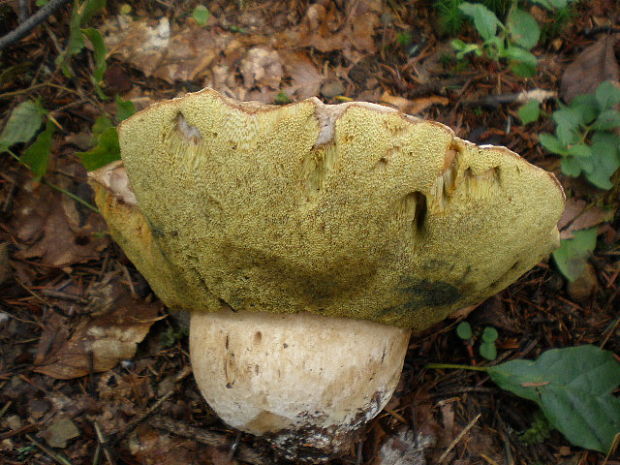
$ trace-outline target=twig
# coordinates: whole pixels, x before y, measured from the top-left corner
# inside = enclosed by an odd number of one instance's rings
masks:
[[[481,416],[480,412],[457,436],[449,445],[448,447],[440,457],[438,461],[438,465],[442,464],[452,450],[469,430],[474,426]]]
[[[93,421],[93,425],[95,430],[98,442],[98,446],[102,449],[107,460],[109,465],[115,465],[115,462],[112,457],[106,445],[106,439],[103,434],[97,422],[98,421]]]
[[[18,41],[24,37],[37,26],[47,19],[49,16],[61,6],[69,0],[51,0],[49,3],[41,8],[34,14],[24,21],[12,31],[0,38],[0,51],[13,43]]]
[[[175,393],[175,389],[171,389],[163,395],[144,413],[137,418],[128,423],[124,430],[114,440],[115,443],[119,442],[140,424],[157,410],[158,410],[165,401]],[[191,373],[191,366],[188,365],[179,373],[175,379],[175,383],[181,381]]]
[[[210,446],[221,447],[231,447],[233,442],[224,434],[189,426],[184,423],[175,421],[169,418],[161,416],[156,416],[149,421],[150,426],[163,430],[181,437],[191,439],[203,444]],[[272,461],[264,457],[251,448],[241,442],[236,449],[236,459],[240,461],[256,465],[272,465]]]
[[[73,465],[68,459],[57,454],[53,451],[35,440],[31,436],[27,434],[26,437],[30,442],[57,462],[63,465]]]

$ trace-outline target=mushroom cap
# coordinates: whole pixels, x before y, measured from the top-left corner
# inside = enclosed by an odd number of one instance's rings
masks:
[[[477,302],[504,289],[559,245],[557,223],[564,208],[564,192],[554,176],[503,147],[478,146],[455,137],[453,131],[439,123],[420,120],[382,106],[358,102],[328,106],[314,98],[282,107],[234,101],[208,89],[154,105],[124,121],[118,128],[122,157],[135,198],[109,196],[110,183],[103,182],[107,166],[94,174],[98,202],[117,241],[167,305],[192,310],[219,308],[211,302],[222,301],[236,310],[294,313],[306,311],[328,316],[361,319],[421,330],[448,316],[454,310]],[[124,218],[131,210],[132,220]]]

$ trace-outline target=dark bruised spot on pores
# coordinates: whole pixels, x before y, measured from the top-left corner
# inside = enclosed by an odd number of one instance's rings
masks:
[[[404,315],[425,308],[442,307],[451,305],[457,302],[462,296],[462,292],[456,287],[450,283],[439,281],[432,281],[424,279],[420,280],[416,280],[409,278],[403,279],[403,286],[397,290],[403,295],[405,302],[399,305],[386,308],[382,311],[382,315]]]

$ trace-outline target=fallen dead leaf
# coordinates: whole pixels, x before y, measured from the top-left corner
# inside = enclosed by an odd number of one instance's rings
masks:
[[[620,75],[619,67],[615,57],[614,46],[620,37],[620,33],[613,35],[606,35],[600,38],[597,42],[583,50],[572,63],[567,66],[561,79],[560,94],[566,102],[570,102],[575,96],[583,94],[593,93],[600,83],[609,80],[618,82]]]
[[[613,220],[615,212],[613,209],[603,209],[589,204],[585,201],[571,198],[566,201],[565,210],[558,224],[561,239],[569,239],[573,238],[573,233],[580,230],[590,228]]]
[[[15,201],[15,212],[11,222],[16,237],[23,244],[23,248],[15,253],[14,257],[19,259],[40,258],[41,264],[54,267],[63,267],[100,258],[100,252],[109,244],[109,238],[102,233],[108,228],[101,216],[81,205],[68,196],[45,185],[27,181],[23,186]],[[85,199],[90,198],[90,189],[86,182],[86,173],[83,167],[74,162],[62,167],[62,172],[70,176],[51,175],[47,178],[60,187]]]
[[[148,20],[144,19],[133,21],[129,16],[120,15],[110,19],[101,29],[109,55],[118,57],[146,75],[160,78],[170,83],[194,80],[205,76],[209,67],[232,38],[230,33],[203,28],[190,24],[181,30],[173,32],[169,20],[163,17],[154,25],[150,25]]]
[[[598,281],[596,272],[590,263],[586,263],[583,271],[579,277],[573,281],[568,281],[567,286],[567,292],[572,299],[578,301],[584,301],[592,296],[598,287]]]
[[[326,53],[338,50],[350,61],[354,63],[358,61],[368,54],[373,54],[377,51],[373,37],[376,29],[381,23],[380,19],[384,8],[380,0],[362,0],[354,2],[347,2],[344,14],[338,10],[335,2],[329,2],[325,5],[318,3],[313,4],[308,7],[299,27],[275,35],[275,44],[286,44],[285,48],[295,48],[312,47],[321,52]]]
[[[283,51],[285,52],[280,52],[283,59],[284,69],[291,79],[291,85],[283,90],[291,97],[295,96],[298,99],[303,99],[318,95],[323,81],[324,77],[306,54],[302,52]]]
[[[257,46],[249,50],[241,61],[240,66],[240,70],[243,77],[245,87],[249,89],[255,87],[265,87],[274,90],[279,89],[283,73],[283,69],[281,61],[277,51],[265,47]]]
[[[129,442],[129,450],[138,464],[149,465],[155,464],[160,465],[199,465],[212,462],[205,462],[204,458],[206,447],[201,445],[194,441],[171,436],[151,428],[145,425],[141,425],[137,429],[130,437]]]
[[[122,360],[131,359],[135,354],[137,344],[143,340],[153,323],[158,320],[160,304],[137,301],[127,292],[115,300],[110,310],[96,316],[88,316],[79,318],[74,328],[72,324],[75,320],[53,313],[47,318],[45,327],[37,348],[34,371],[59,379],[70,379],[80,377],[93,372],[101,372],[109,370]]]
[[[65,448],[68,441],[77,437],[81,434],[80,433],[77,427],[70,418],[62,416],[57,418],[51,423],[49,427],[39,434],[51,447],[58,448]]]
[[[448,98],[439,96],[432,96],[410,100],[402,97],[391,95],[389,92],[385,91],[380,98],[380,102],[388,104],[398,109],[399,111],[410,114],[419,114],[428,108],[433,105],[446,105],[450,102]]]

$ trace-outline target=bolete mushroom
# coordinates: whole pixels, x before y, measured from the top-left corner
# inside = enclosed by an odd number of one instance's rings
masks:
[[[345,450],[352,435],[385,406],[398,382],[411,331],[425,330],[457,309],[478,302],[502,290],[553,250],[560,242],[556,224],[563,209],[564,192],[552,174],[534,166],[504,147],[478,146],[458,138],[443,124],[420,120],[383,106],[358,102],[327,106],[315,98],[284,106],[236,102],[210,89],[151,106],[118,126],[122,160],[91,173],[97,202],[111,233],[166,305],[191,311],[190,344],[192,364],[197,384],[213,410],[232,427],[268,438],[286,457],[318,462]]]

